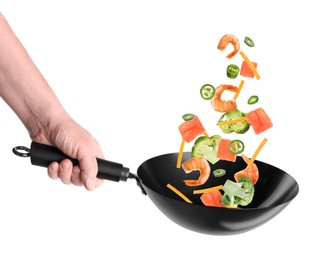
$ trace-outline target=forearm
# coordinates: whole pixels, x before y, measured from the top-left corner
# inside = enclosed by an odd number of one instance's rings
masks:
[[[66,114],[60,103],[46,81],[29,56],[27,52],[19,41],[1,13],[0,14],[0,95],[19,117],[28,130],[31,136],[42,134],[38,131],[44,131],[52,121]]]

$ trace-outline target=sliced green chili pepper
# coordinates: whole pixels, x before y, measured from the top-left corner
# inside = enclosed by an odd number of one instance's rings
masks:
[[[206,100],[211,100],[215,93],[215,87],[210,84],[206,84],[202,86],[200,90],[201,97]]]
[[[228,65],[226,72],[228,77],[232,79],[235,79],[238,75],[240,70],[238,66],[234,64],[229,64],[231,65]]]
[[[255,46],[254,42],[251,38],[247,37],[245,37],[244,42],[250,47],[254,47]]]
[[[248,100],[247,103],[251,105],[257,103],[259,101],[259,97],[255,95],[251,96]]]
[[[193,119],[194,118],[194,114],[190,113],[186,113],[188,114],[185,114],[181,117],[186,121],[188,121]]]
[[[221,177],[226,174],[226,170],[224,169],[217,169],[213,171],[213,175],[216,177]]]
[[[243,142],[240,140],[237,139],[232,141],[231,142],[228,147],[229,151],[234,154],[239,154],[243,152],[245,147]]]

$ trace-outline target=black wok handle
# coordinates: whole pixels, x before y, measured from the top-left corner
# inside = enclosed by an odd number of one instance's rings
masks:
[[[79,164],[77,160],[69,157],[63,153],[55,147],[42,144],[35,142],[31,142],[30,153],[28,156],[30,156],[32,164],[37,166],[48,167],[50,163],[55,162],[60,162],[64,159],[68,159],[72,161],[73,165],[77,165]],[[123,167],[123,165],[118,163],[97,158],[98,169],[97,178],[113,181],[126,181],[130,177],[129,168]]]

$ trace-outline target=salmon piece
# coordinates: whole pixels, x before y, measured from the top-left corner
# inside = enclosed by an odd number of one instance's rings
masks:
[[[223,160],[226,160],[234,162],[236,161],[236,154],[231,153],[228,147],[230,145],[231,141],[232,140],[225,139],[221,139],[220,143],[219,144],[217,153],[217,157]]]
[[[223,203],[221,203],[222,197],[222,195],[220,191],[218,190],[214,190],[214,191],[203,193],[200,197],[200,198],[202,202],[205,206],[225,207]]]
[[[248,121],[251,125],[255,133],[255,134],[259,134],[264,131],[272,127],[273,125],[269,117],[266,113],[262,108],[259,108],[250,112],[246,115]]]
[[[205,130],[202,124],[197,116],[195,115],[193,119],[183,122],[178,128],[181,134],[183,139],[188,143],[195,139],[196,137],[204,133],[205,131]]]
[[[240,75],[246,77],[254,78],[255,76],[253,72],[250,68],[246,61],[243,61],[241,66]],[[257,64],[256,62],[252,62],[252,63],[257,70]]]

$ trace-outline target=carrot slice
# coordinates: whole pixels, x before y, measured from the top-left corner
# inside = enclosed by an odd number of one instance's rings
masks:
[[[267,138],[264,138],[255,151],[250,160],[247,167],[251,167],[253,165],[254,161],[261,150],[265,144],[268,140]]]
[[[240,85],[239,83],[238,89],[235,94],[233,98],[235,101],[237,99],[241,91],[244,84],[244,80],[241,80]]]
[[[247,64],[256,77],[258,81],[260,78],[260,76],[257,70],[254,65],[242,50],[241,52],[240,50],[240,54]]]
[[[184,149],[185,141],[183,138],[182,140],[179,151],[178,156],[176,168],[180,168],[181,167],[181,163]]]
[[[241,118],[235,119],[227,121],[224,121],[218,122],[218,125],[221,126],[235,123],[242,122],[247,120],[247,117],[243,117]]]
[[[199,194],[211,192],[217,190],[219,190],[223,188],[223,185],[218,185],[220,186],[216,186],[209,188],[202,189],[198,190],[194,190],[193,193],[194,194]]]
[[[167,188],[171,189],[173,192],[174,192],[184,200],[187,202],[192,204],[192,203],[186,196],[173,186],[171,184],[167,184]]]

